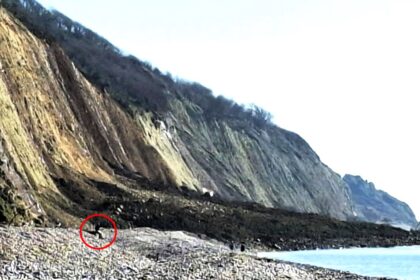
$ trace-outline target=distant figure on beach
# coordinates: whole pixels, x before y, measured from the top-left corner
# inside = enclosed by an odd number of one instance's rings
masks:
[[[100,231],[101,226],[100,224],[96,224],[95,226],[95,230],[86,230],[86,232],[87,232],[94,235],[99,237],[99,239],[103,239],[103,235]]]
[[[229,249],[233,251],[233,250],[238,249],[238,244],[233,243],[235,242],[230,242],[229,245]],[[239,248],[241,252],[244,252],[245,250],[245,246],[243,243],[239,245]]]

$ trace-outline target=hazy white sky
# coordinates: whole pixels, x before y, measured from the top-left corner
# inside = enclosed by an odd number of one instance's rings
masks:
[[[100,34],[125,51],[151,63],[163,71],[169,71],[175,76],[199,82],[213,90],[216,95],[221,94],[243,103],[256,103],[274,114],[276,123],[280,126],[298,133],[307,140],[324,162],[341,175],[347,173],[360,175],[396,197],[409,203],[420,219],[420,194],[418,173],[420,154],[419,111],[420,75],[420,1],[398,0],[307,1],[301,0],[156,0],[152,1],[140,0],[40,0],[47,7],[53,7]]]

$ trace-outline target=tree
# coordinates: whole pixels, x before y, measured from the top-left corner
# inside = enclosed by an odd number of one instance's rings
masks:
[[[260,127],[266,126],[267,124],[271,123],[272,119],[272,114],[269,112],[254,104],[251,107],[252,116],[256,125]]]

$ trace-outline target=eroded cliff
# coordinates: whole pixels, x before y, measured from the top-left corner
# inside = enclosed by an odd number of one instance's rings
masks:
[[[141,126],[108,96],[91,85],[79,72],[57,45],[49,45],[32,35],[25,27],[10,16],[5,10],[1,8],[0,13],[0,138],[1,200],[3,219],[9,219],[16,214],[42,216],[46,207],[55,210],[61,208],[53,202],[66,203],[65,194],[70,185],[78,185],[88,189],[92,181],[118,184],[114,171],[119,170],[139,174],[146,179],[167,184],[179,184],[194,185],[195,179],[179,155],[175,153],[147,115],[141,117]]]
[[[351,215],[351,206],[346,187],[339,176],[321,162],[318,156],[302,138],[296,134],[273,126],[269,126],[262,128],[250,124],[244,125],[244,121],[218,119],[208,120],[198,106],[184,99],[171,103],[173,116],[167,119],[168,123],[172,124],[177,132],[176,141],[179,150],[189,165],[194,167],[194,171],[202,186],[214,190],[224,198],[234,200],[254,201],[266,206],[285,208],[300,212],[319,213],[343,219]]]
[[[347,187],[339,176],[326,166],[304,140],[294,133],[283,130],[271,124],[257,125],[237,117],[210,117],[203,105],[186,96],[180,85],[158,71],[148,68],[132,58],[120,57],[107,45],[96,44],[76,54],[70,46],[76,45],[80,48],[87,44],[86,37],[97,41],[93,35],[80,27],[73,28],[61,19],[57,21],[63,32],[60,36],[49,33],[48,42],[33,35],[28,29],[5,10],[1,8],[0,37],[0,133],[0,166],[1,172],[0,219],[4,221],[32,218],[40,222],[49,217],[72,219],[81,215],[80,209],[93,209],[105,194],[125,187],[126,179],[133,178],[145,184],[152,183],[175,187],[184,186],[191,190],[202,192],[214,192],[220,199],[256,202],[266,206],[292,209],[301,212],[321,213],[344,220],[353,214]],[[119,69],[130,69],[130,76],[136,84],[151,84],[157,101],[152,102],[147,88],[132,92],[125,79],[106,80],[106,87],[85,70],[98,67],[98,77],[112,77],[112,73],[86,58],[98,52],[97,47],[112,52],[113,56],[105,65],[117,65]],[[201,95],[194,87],[187,86],[193,95]],[[32,21],[31,29],[36,30],[38,21]],[[43,16],[49,12],[41,9]],[[126,88],[127,92],[115,91]],[[82,75],[78,69],[85,69]],[[69,59],[69,54],[76,64]],[[210,101],[216,98],[209,96]]]

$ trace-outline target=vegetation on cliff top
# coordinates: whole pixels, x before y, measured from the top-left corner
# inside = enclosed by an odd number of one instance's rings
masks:
[[[168,102],[173,98],[186,98],[201,108],[208,118],[246,120],[261,127],[271,124],[271,114],[258,106],[242,106],[222,96],[215,97],[209,89],[197,83],[172,78],[171,74],[164,74],[146,62],[142,62],[132,55],[125,55],[117,48],[102,37],[55,10],[49,11],[34,0],[1,0],[0,4],[4,6],[20,20],[37,36],[46,40],[50,43],[58,43],[86,76],[92,82],[108,92],[118,101],[125,106],[135,104],[146,110],[158,113],[168,111]]]

